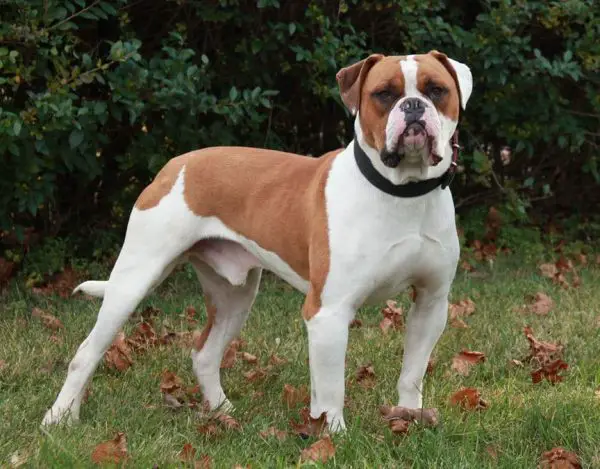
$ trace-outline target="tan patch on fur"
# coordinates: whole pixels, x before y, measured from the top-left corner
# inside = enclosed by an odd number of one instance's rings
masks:
[[[448,61],[446,55],[433,50],[432,53],[415,56],[415,60],[419,65],[417,71],[417,87],[423,94],[428,82],[432,81],[439,85],[446,87],[449,91],[442,100],[436,103],[436,108],[442,113],[454,121],[458,121],[460,102],[460,97],[456,75],[455,71]]]
[[[193,335],[192,346],[195,351],[200,351],[203,347],[210,333],[215,321],[215,317],[217,313],[217,308],[213,303],[208,293],[204,293],[204,298],[207,314],[207,322],[204,328],[201,333],[199,331],[195,331]]]
[[[153,208],[159,204],[160,200],[170,192],[176,180],[183,163],[176,158],[174,158],[167,163],[158,173],[152,183],[144,189],[136,201],[135,206],[138,210],[147,210]]]
[[[154,207],[172,188],[179,174],[184,167],[184,199],[191,211],[197,215],[205,217],[215,216],[235,232],[257,243],[261,248],[276,254],[310,285],[303,315],[309,319],[320,307],[320,297],[329,269],[329,252],[327,219],[324,190],[328,174],[334,158],[342,149],[332,151],[319,158],[313,158],[265,149],[234,147],[214,147],[188,153],[170,160],[159,173],[154,182],[143,191],[136,203],[137,209],[144,210]],[[204,331],[194,341],[194,348],[203,346],[212,325],[209,314],[209,321]]]
[[[373,92],[389,89],[393,91],[400,97],[404,95],[405,80],[401,69],[400,62],[406,57],[400,56],[390,56],[384,58],[374,65],[364,79],[361,92],[360,121],[366,143],[372,147],[381,150],[385,144],[385,130],[389,114],[393,106],[385,107],[378,100],[372,96]]]

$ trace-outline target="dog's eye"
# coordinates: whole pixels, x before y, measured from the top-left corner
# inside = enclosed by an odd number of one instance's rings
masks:
[[[384,89],[384,90],[374,92],[373,95],[375,98],[384,104],[388,105],[390,104],[397,99],[398,96],[392,90],[388,89]]]
[[[427,94],[433,101],[437,101],[443,97],[447,90],[445,88],[435,85],[430,85],[432,86],[428,87]]]

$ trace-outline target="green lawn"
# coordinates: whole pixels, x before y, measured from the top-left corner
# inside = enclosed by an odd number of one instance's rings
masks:
[[[403,338],[401,331],[383,335],[378,326],[382,317],[378,308],[366,308],[358,314],[364,327],[351,330],[347,367],[349,401],[345,413],[348,432],[333,437],[337,453],[326,465],[348,467],[482,468],[486,467],[535,468],[543,452],[559,445],[580,455],[584,467],[600,467],[600,398],[594,394],[600,383],[600,266],[580,268],[581,287],[565,290],[539,275],[536,264],[525,265],[515,256],[498,260],[493,269],[481,269],[485,275],[458,274],[452,292],[452,301],[470,297],[476,304],[476,312],[465,320],[469,329],[447,328],[433,354],[438,363],[424,385],[425,405],[440,409],[441,425],[432,429],[413,426],[407,436],[392,435],[378,413],[380,404],[397,402],[395,386],[400,370]],[[58,427],[42,432],[38,426],[64,381],[69,360],[94,323],[100,301],[77,297],[65,300],[58,297],[33,295],[22,285],[12,285],[0,298],[0,359],[5,362],[0,371],[0,467],[4,467],[16,453],[25,457],[30,467],[91,467],[91,453],[96,445],[123,431],[127,437],[130,467],[151,468],[181,465],[178,455],[185,443],[191,443],[199,455],[210,455],[214,467],[286,467],[298,465],[301,450],[316,441],[291,435],[283,441],[261,438],[259,433],[271,426],[288,431],[290,418],[297,419],[298,409],[288,409],[282,399],[283,384],[309,385],[306,336],[300,312],[303,296],[271,276],[265,274],[257,301],[242,336],[248,342],[244,350],[259,356],[263,365],[273,352],[290,361],[278,367],[262,381],[248,382],[242,374],[253,366],[239,360],[232,369],[224,370],[224,387],[236,408],[234,415],[243,426],[242,431],[227,431],[212,437],[198,433],[199,415],[192,409],[173,410],[163,407],[159,386],[162,369],[170,369],[190,385],[194,384],[189,350],[179,344],[158,347],[134,358],[134,366],[121,373],[101,365],[94,377],[88,402],[82,406],[81,423],[70,428]],[[158,331],[164,323],[176,330],[191,330],[183,312],[188,305],[195,305],[203,323],[205,316],[198,285],[186,269],[175,274],[139,308],[152,304],[164,312],[154,323]],[[530,367],[511,367],[508,361],[525,357],[529,350],[522,328],[529,323],[539,340],[559,341],[566,345],[564,359],[570,366],[562,383],[531,384]],[[463,386],[477,387],[491,406],[484,411],[463,411],[449,406],[448,398]],[[556,307],[545,317],[516,311],[526,302],[525,296],[542,290],[552,296]],[[466,378],[451,370],[452,357],[464,348],[486,353],[487,361],[474,366]],[[55,315],[65,324],[56,342],[38,318],[30,317],[33,306]],[[352,383],[356,369],[369,361],[375,366],[376,384],[371,389]],[[405,307],[409,302],[407,294],[399,299]],[[128,332],[135,326],[135,319],[128,322]],[[255,390],[265,394],[257,398]]]

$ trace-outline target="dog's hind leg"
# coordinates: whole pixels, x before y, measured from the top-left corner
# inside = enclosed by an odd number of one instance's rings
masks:
[[[202,389],[204,400],[208,402],[212,410],[219,407],[231,408],[231,404],[227,399],[221,385],[220,374],[221,361],[225,350],[231,340],[238,336],[246,320],[258,290],[262,271],[260,267],[255,267],[248,271],[245,283],[238,285],[234,285],[228,280],[215,272],[213,268],[201,260],[195,258],[191,260],[202,286],[207,312],[207,322],[203,331],[200,335],[195,337],[192,354],[193,368]]]
[[[78,420],[81,401],[86,387],[103,356],[119,330],[140,302],[170,271],[176,263],[181,253],[182,246],[173,240],[172,228],[152,214],[138,212],[134,211],[130,219],[123,247],[104,289],[104,298],[95,324],[91,332],[79,347],[69,366],[67,378],[55,402],[43,419],[44,425],[67,421],[74,421]]]

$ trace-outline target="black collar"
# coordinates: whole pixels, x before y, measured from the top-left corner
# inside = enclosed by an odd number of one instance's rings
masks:
[[[405,198],[416,197],[427,194],[440,186],[444,189],[449,186],[452,181],[456,167],[456,162],[458,158],[458,151],[460,147],[458,144],[458,131],[456,131],[452,138],[452,143],[453,155],[452,162],[449,168],[445,173],[438,177],[417,182],[411,182],[404,184],[396,185],[391,182],[375,169],[370,159],[362,149],[358,143],[357,138],[354,139],[354,152],[357,165],[361,172],[369,182],[382,191],[391,195]]]

